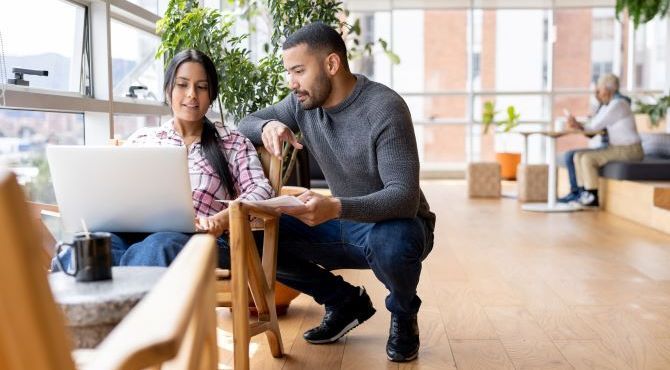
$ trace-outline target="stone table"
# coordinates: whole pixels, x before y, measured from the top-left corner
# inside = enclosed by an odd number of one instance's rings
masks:
[[[154,267],[136,266],[132,267],[112,267],[113,280],[86,282],[76,282],[74,278],[61,272],[54,273],[49,275],[49,282],[55,300],[62,310],[75,348],[93,348],[97,346],[139,301],[156,283],[167,269],[163,267]]]

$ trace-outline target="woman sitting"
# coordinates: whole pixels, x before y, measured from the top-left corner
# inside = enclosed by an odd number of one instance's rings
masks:
[[[216,201],[237,199],[256,200],[268,199],[273,196],[273,189],[264,175],[260,161],[252,143],[240,133],[217,122],[212,122],[204,116],[217,97],[218,79],[214,64],[208,56],[198,50],[190,49],[179,53],[171,60],[165,73],[164,84],[165,98],[173,113],[173,118],[159,127],[145,127],[132,134],[125,145],[172,146],[185,146],[187,151],[196,229],[216,236],[219,249],[219,267],[229,267],[229,250],[226,232],[229,226],[227,204]],[[192,235],[178,232],[157,232],[153,233],[112,233],[112,251],[113,265],[167,266],[173,261]],[[70,262],[69,256],[62,256],[61,261]]]

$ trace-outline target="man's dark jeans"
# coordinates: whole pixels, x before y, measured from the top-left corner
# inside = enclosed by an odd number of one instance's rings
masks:
[[[358,289],[329,271],[337,269],[372,269],[375,275],[386,287],[390,293],[386,298],[386,306],[389,311],[402,316],[418,313],[421,302],[416,292],[421,270],[421,263],[431,250],[433,245],[433,234],[420,218],[408,219],[397,219],[374,223],[364,223],[341,220],[332,220],[317,226],[311,227],[292,217],[284,215],[280,218],[277,279],[288,286],[312,296],[318,303],[333,307],[347,298],[358,294]]]

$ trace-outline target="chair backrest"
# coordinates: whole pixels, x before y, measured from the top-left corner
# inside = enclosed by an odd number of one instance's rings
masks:
[[[162,369],[199,370],[217,368],[217,358],[214,277],[216,249],[214,237],[206,235],[197,235],[191,239],[159,282],[98,347],[95,355],[85,368],[101,370],[136,370],[163,364]],[[39,256],[42,251],[24,195],[17,183],[15,175],[7,170],[0,170],[0,276],[0,369],[63,370],[75,369],[70,353],[71,347],[60,310],[55,303]]]
[[[17,183],[15,175],[7,170],[0,170],[0,238],[0,314],[0,369],[34,369],[39,370],[54,369],[75,369],[70,354],[70,343],[65,333],[63,318],[53,299],[40,257],[44,253],[27,207],[24,194]]]
[[[124,319],[96,349],[97,355],[94,363],[88,364],[91,370],[127,370],[144,369],[162,363],[161,369],[188,370],[215,370],[218,366],[218,351],[216,333],[215,290],[214,292],[216,256],[215,240],[211,235],[201,234],[193,237],[179,254],[165,274],[157,284]]]
[[[282,186],[282,159],[277,157],[273,155],[269,152],[262,146],[257,146],[256,148],[265,174],[273,188],[277,196],[280,195]]]

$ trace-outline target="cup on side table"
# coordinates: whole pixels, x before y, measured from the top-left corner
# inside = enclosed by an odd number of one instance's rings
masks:
[[[75,280],[79,282],[86,282],[106,280],[112,279],[111,233],[103,232],[94,232],[90,233],[81,233],[75,234],[72,243],[58,242],[56,252],[56,261],[61,270],[68,275],[75,277]],[[68,245],[71,249],[71,266],[74,271],[69,271],[63,267],[60,257],[61,248]]]

